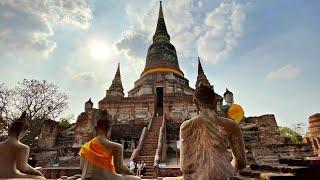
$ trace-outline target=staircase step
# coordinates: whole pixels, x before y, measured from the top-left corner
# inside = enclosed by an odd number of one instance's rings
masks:
[[[149,148],[153,149],[157,149],[157,146],[153,145],[145,145],[147,146],[142,146],[142,148],[148,148],[151,149]]]
[[[150,153],[142,153],[139,155],[144,156],[150,156],[152,154]],[[154,152],[153,154],[155,154]]]

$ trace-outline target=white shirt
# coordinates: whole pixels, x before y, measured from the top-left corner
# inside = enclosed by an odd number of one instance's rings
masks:
[[[136,165],[137,164],[133,161],[130,161],[129,166],[130,170],[134,170]]]

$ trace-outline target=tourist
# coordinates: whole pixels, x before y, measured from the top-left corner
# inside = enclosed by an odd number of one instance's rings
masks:
[[[82,172],[82,179],[90,178],[93,179],[99,179],[122,180],[131,180],[140,179],[139,177],[131,176],[135,174],[127,167],[123,163],[123,146],[120,144],[112,142],[107,139],[107,133],[109,128],[110,122],[108,119],[107,113],[103,111],[100,119],[98,119],[96,127],[95,126],[97,136],[89,142],[83,145],[79,153],[81,157],[80,165]]]
[[[28,159],[28,164],[32,167],[34,168],[36,166],[37,160],[36,160],[34,155],[30,155],[30,157]]]
[[[146,163],[143,162],[145,161],[140,161],[142,162],[138,162],[137,167],[137,176],[143,176],[144,175],[144,171],[145,169]]]
[[[146,163],[143,161],[142,161],[140,166],[141,166],[140,170],[141,168],[140,172],[140,176],[144,176],[145,169]]]
[[[215,101],[215,94],[212,87],[199,84],[194,93],[194,101],[200,112],[199,115],[187,121],[183,122],[180,128],[180,134],[181,148],[180,152],[181,168],[184,180],[200,180],[229,179],[239,170],[246,166],[246,162],[244,146],[242,135],[239,126],[232,120],[219,117],[215,111],[216,102]],[[229,141],[233,154],[233,159],[230,164],[229,152],[227,150],[227,144]]]
[[[18,178],[33,179],[31,178],[38,179],[45,179],[42,173],[32,167],[28,164],[28,160],[30,148],[26,145],[20,142],[20,141],[25,135],[29,127],[27,120],[26,112],[23,112],[20,118],[14,122],[13,122],[8,131],[8,137],[5,141],[0,143],[0,178]]]
[[[129,165],[129,169],[133,172],[135,171],[136,165],[135,159],[134,159],[130,161]]]
[[[137,171],[136,175],[139,176],[141,175],[141,163],[142,162],[138,161],[137,166]]]

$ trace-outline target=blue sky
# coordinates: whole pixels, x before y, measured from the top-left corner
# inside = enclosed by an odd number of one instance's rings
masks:
[[[308,116],[320,111],[320,84],[318,79],[320,62],[320,44],[319,1],[285,0],[252,1],[166,0],[163,3],[164,14],[171,41],[177,50],[180,67],[190,81],[190,86],[194,87],[196,76],[197,56],[201,56],[205,73],[219,94],[223,94],[226,87],[233,91],[236,103],[241,104],[245,110],[247,116],[256,116],[266,114],[275,114],[279,125],[291,126],[298,122],[307,122]],[[126,94],[131,89],[143,69],[147,50],[156,26],[159,1],[139,0],[111,0],[63,0],[59,1],[23,0],[2,0],[0,4],[0,80],[10,87],[25,78],[45,79],[56,84],[70,96],[69,109],[65,114],[74,113],[75,117],[83,110],[84,102],[91,96],[95,104],[104,97],[105,91],[110,85],[116,70],[117,63],[120,62],[122,79]]]

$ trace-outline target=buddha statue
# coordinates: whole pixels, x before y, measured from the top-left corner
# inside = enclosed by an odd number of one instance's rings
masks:
[[[20,142],[20,141],[25,135],[29,127],[27,120],[26,112],[23,112],[19,119],[12,123],[8,131],[8,137],[5,141],[0,143],[0,179],[14,178],[37,179],[45,179],[42,173],[32,167],[28,164],[28,160],[30,149],[28,146]]]
[[[199,115],[194,117],[191,119],[184,122],[180,127],[180,134],[181,148],[180,152],[181,170],[183,175],[183,179],[188,180],[201,180],[228,179],[234,175],[239,170],[246,166],[246,159],[243,138],[238,124],[234,121],[223,117],[219,117],[215,111],[215,95],[214,91],[210,86],[201,85],[196,88],[194,95],[194,102],[199,109]],[[228,149],[228,142],[232,148],[233,159],[231,163]]]
[[[81,157],[80,165],[82,172],[81,179],[91,178],[92,179],[96,179],[125,180],[131,180],[142,179],[133,175],[135,174],[127,167],[123,163],[123,146],[120,144],[112,142],[107,139],[108,129],[109,131],[110,121],[107,112],[103,111],[102,110],[102,114],[98,120],[95,128],[96,132],[96,137],[87,143],[82,146],[79,153]]]
[[[234,102],[234,97],[232,92],[227,89],[226,88],[226,93],[225,91],[224,96],[226,103],[227,106],[231,107]]]
[[[234,102],[234,99],[232,91],[231,93],[227,88],[226,91],[223,95],[223,97],[226,103],[227,104],[223,105],[222,106],[223,117],[228,117],[227,114],[228,111]]]
[[[224,92],[224,97],[226,104],[222,106],[222,113],[221,113],[223,117],[229,118],[233,120],[238,124],[244,119],[244,113],[243,108],[239,105],[234,103],[234,97],[232,92],[227,89],[226,90],[225,94]]]

